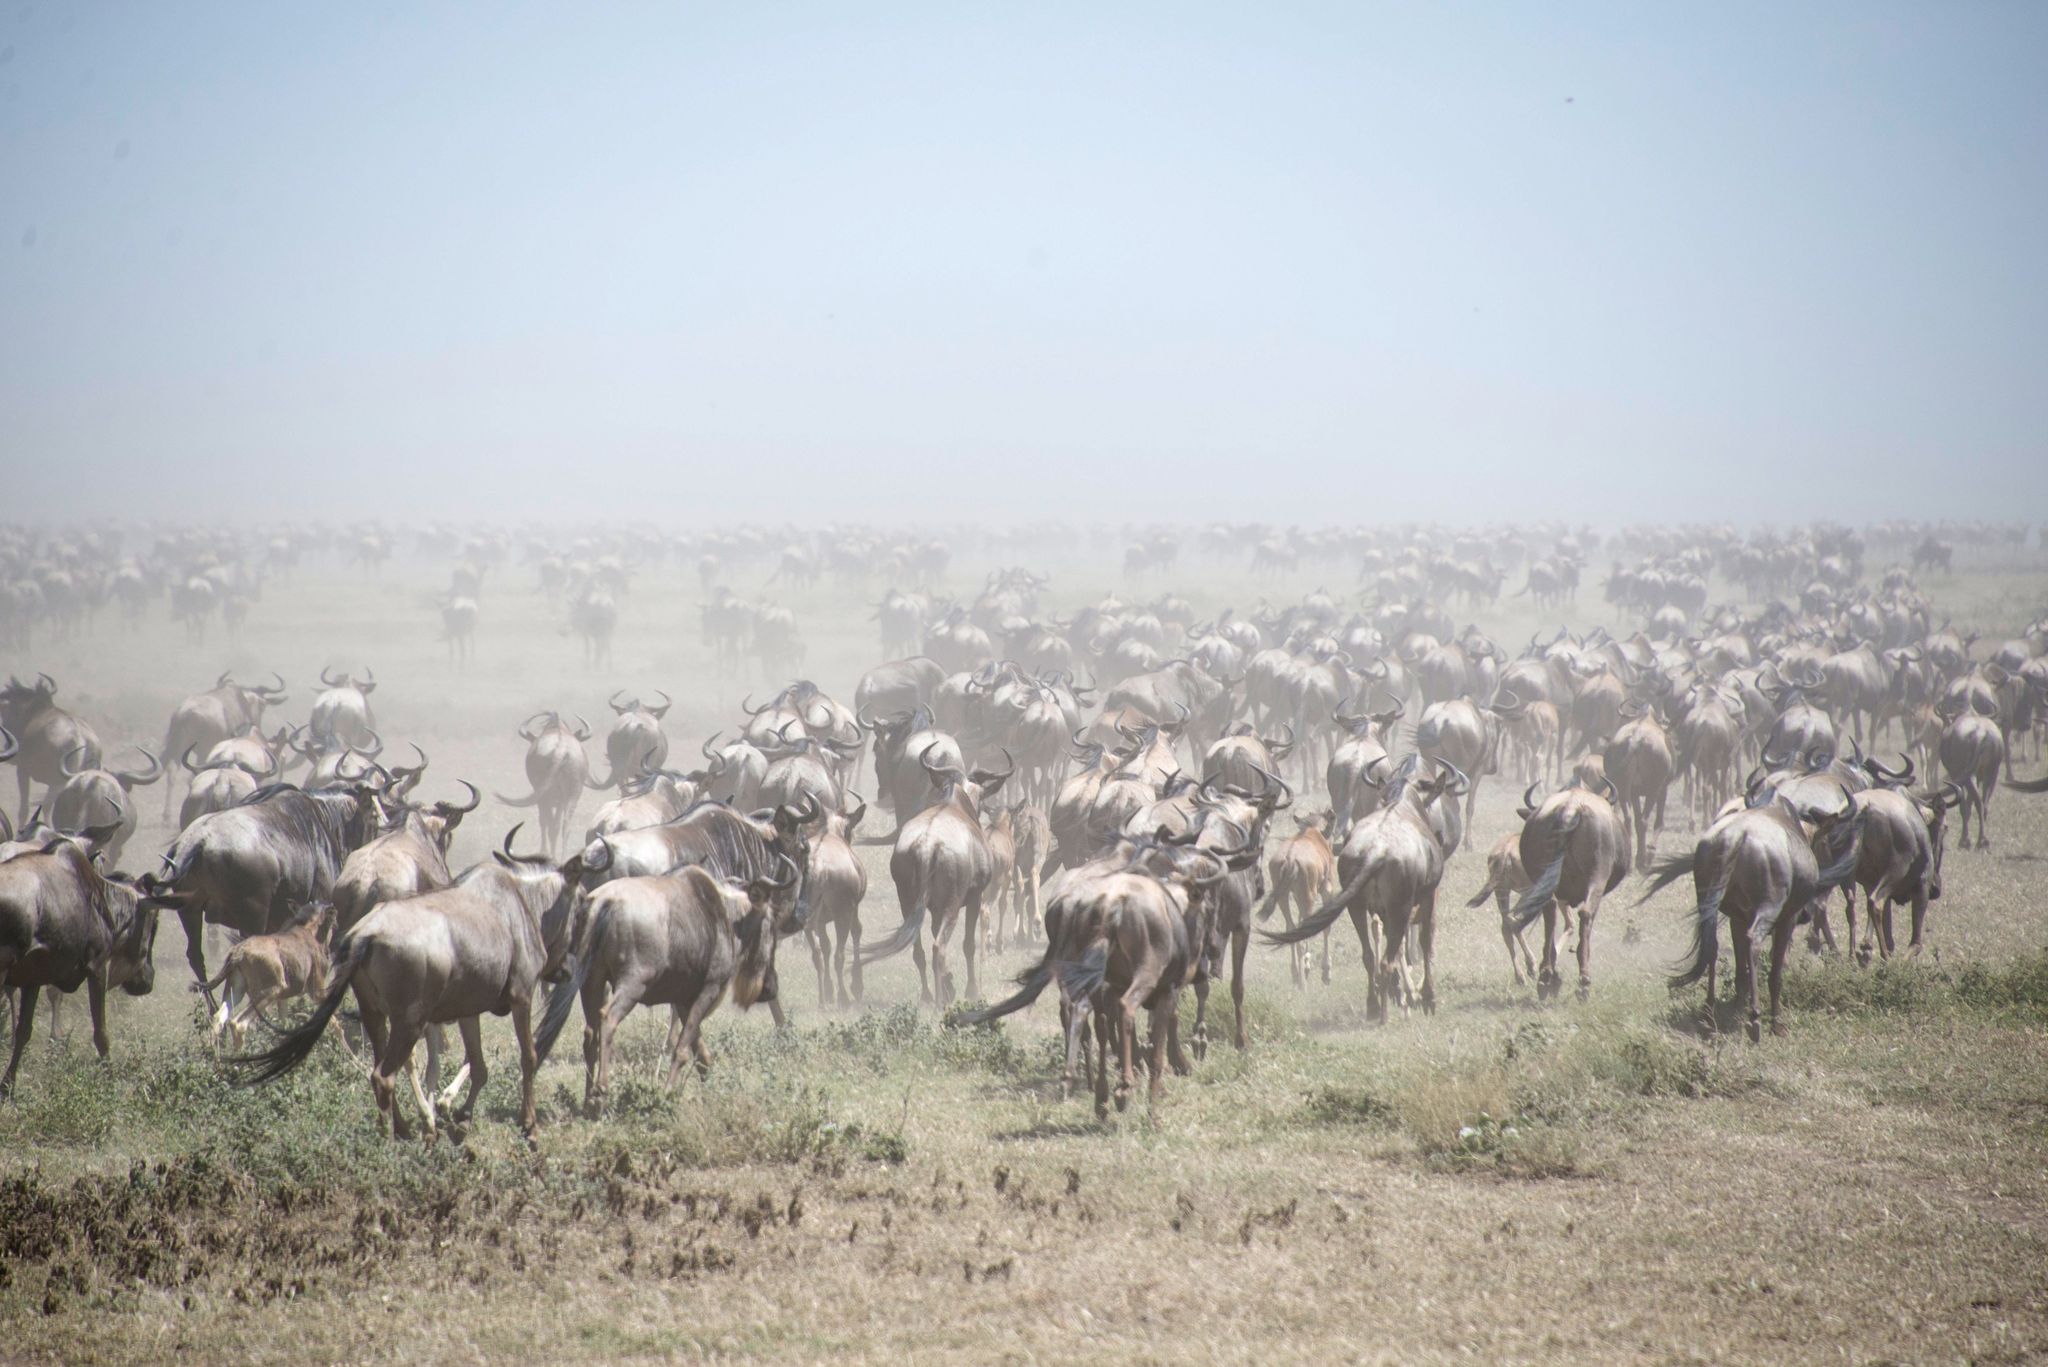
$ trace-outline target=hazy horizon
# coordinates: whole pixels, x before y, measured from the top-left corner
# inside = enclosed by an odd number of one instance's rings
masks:
[[[1157,6],[999,12],[620,5],[594,9],[19,5],[0,15],[0,426],[9,518],[233,515],[989,521],[1482,521],[1509,518],[1771,522],[2048,514],[2048,155],[2048,10],[2020,4],[1388,9],[1306,5],[1279,12]]]

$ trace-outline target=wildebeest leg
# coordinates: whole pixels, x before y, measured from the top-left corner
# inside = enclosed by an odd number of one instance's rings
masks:
[[[1062,1100],[1070,1098],[1074,1088],[1077,1064],[1085,1067],[1085,1059],[1082,1052],[1087,1046],[1089,1000],[1085,997],[1064,1005],[1063,1012],[1067,1018],[1065,1022],[1066,1052],[1062,1081]]]
[[[420,1074],[408,1059],[405,1068],[405,1073],[417,1106],[421,1112],[427,1141],[432,1145],[438,1134],[438,1108],[432,1092],[431,1079],[427,1088],[422,1087]]]
[[[1731,946],[1734,957],[1734,992],[1736,1005],[1744,1021],[1744,1027],[1752,1043],[1760,1040],[1760,1018],[1756,991],[1753,929],[1754,921],[1732,927]]]
[[[1524,977],[1516,952],[1519,944],[1524,960],[1528,958],[1527,946],[1521,943],[1521,937],[1509,919],[1510,899],[1504,884],[1495,888],[1495,897],[1501,920],[1501,934],[1516,986],[1524,985]]]
[[[1163,1000],[1149,1010],[1150,1039],[1148,1108],[1155,1108],[1163,1094],[1163,1075],[1165,1071],[1165,1045],[1171,1017],[1175,1012],[1176,1002],[1174,993],[1160,993]]]
[[[806,925],[804,933],[813,961],[817,984],[817,997],[821,1009],[828,1009],[836,1003],[830,965],[829,937],[833,928],[815,919],[811,924]]]
[[[1789,1033],[1780,1013],[1782,981],[1787,951],[1793,928],[1781,918],[1781,923],[1774,925],[1770,950],[1769,973],[1769,1004],[1770,1028],[1774,1038]]]
[[[583,1107],[586,1117],[596,1119],[599,1109],[593,1104],[596,1098],[596,1082],[604,1037],[605,995],[608,987],[597,974],[586,977],[580,996],[584,1022],[582,1046],[586,1070],[586,1085]]]
[[[1416,923],[1422,954],[1423,977],[1421,999],[1424,1013],[1434,1015],[1435,1008],[1434,975],[1433,971],[1434,939],[1435,890],[1430,890],[1418,903]]]
[[[850,931],[843,925],[838,953],[842,968],[846,966],[848,955],[847,942],[851,940],[850,970],[852,997],[853,1002],[860,1002],[864,1000],[863,968],[860,955],[860,945],[862,930],[860,918],[856,914],[849,919]],[[841,991],[841,1003],[846,1004],[846,988],[842,982]]]
[[[1817,954],[1824,948],[1834,953],[1838,947],[1833,935],[1825,899],[1816,899],[1811,908],[1811,924],[1809,928],[1809,950]],[[1853,928],[1850,942],[1853,949]]]
[[[1558,970],[1558,956],[1557,949],[1559,908],[1554,900],[1543,908],[1544,936],[1541,964],[1537,976],[1538,1000],[1554,998],[1561,988],[1561,976]]]
[[[1347,908],[1361,945],[1361,954],[1368,981],[1368,989],[1366,1009],[1368,1019],[1382,1019],[1384,1010],[1380,992],[1381,987],[1378,964],[1376,920],[1373,913],[1354,906]]]
[[[1137,1001],[1138,986],[1129,986],[1116,1000],[1116,1110],[1125,1112],[1130,1106],[1130,1094],[1137,1085],[1135,1049],[1139,1035],[1139,1005]]]
[[[1280,911],[1285,929],[1292,931],[1296,923],[1294,887],[1291,882],[1276,878],[1266,905],[1259,915],[1260,920],[1266,919],[1277,906]],[[1306,983],[1305,961],[1306,951],[1300,943],[1289,945],[1291,973],[1293,984],[1298,990],[1304,988]]]
[[[410,1059],[421,1031],[418,1026],[397,1016],[389,1021],[390,1036],[377,1051],[371,1078],[372,1089],[382,1118],[387,1116],[393,1139],[406,1140],[411,1137],[411,1125],[395,1100],[395,1076],[400,1068],[410,1068]],[[430,1130],[434,1120],[432,1111],[423,1104]],[[369,1014],[364,1013],[366,1028]]]
[[[535,1082],[539,1060],[533,1030],[531,998],[515,995],[510,1013],[518,1048],[521,1077],[521,1132],[530,1139],[537,1126]],[[482,1068],[477,1069],[480,1087]]]
[[[14,1018],[14,1037],[8,1065],[4,1078],[0,1078],[0,1101],[10,1095],[25,1047],[32,1035],[35,1015],[40,990],[39,986],[31,984],[20,988],[20,998]]]
[[[1244,966],[1249,940],[1250,926],[1242,923],[1233,931],[1231,941],[1231,992],[1234,1010],[1234,1046],[1241,1051],[1247,1047],[1247,1037],[1244,1014]]]
[[[665,1039],[664,1056],[674,1057],[681,1045],[685,1024],[684,1007],[680,1004],[672,1004],[670,1023]]]
[[[586,1112],[594,1117],[600,1113],[608,1093],[617,1030],[625,1017],[639,1002],[644,984],[633,982],[616,985],[597,1018],[598,1039],[594,1075],[586,1075]],[[680,1048],[688,1029],[679,1008],[672,1008],[672,1023],[667,1050],[670,1064],[664,1076],[664,1086],[673,1088],[680,1063]]]
[[[1191,1034],[1191,1046],[1193,1058],[1198,1061],[1205,1058],[1208,1041],[1206,1010],[1210,986],[1209,975],[1205,968],[1200,968],[1194,976],[1193,985],[1197,1007]]]
[[[966,922],[963,944],[968,1000],[979,999],[976,959],[976,929],[983,918],[982,893],[978,891],[969,898],[965,908]]]
[[[30,810],[29,801],[31,779],[25,763],[18,766],[16,774],[18,789],[18,809],[15,827],[19,829],[26,826]]]
[[[913,960],[920,977],[920,1002],[928,1005],[934,1000],[931,981],[928,975],[926,956],[921,940],[914,939],[912,945]]]
[[[701,990],[689,1006],[684,1028],[682,1045],[691,1056],[700,1079],[708,1076],[712,1060],[702,1040],[702,1023],[724,994],[724,987],[706,987]],[[673,1086],[676,1073],[680,1066],[682,1055],[680,1050],[672,1061],[668,1085]]]
[[[186,936],[186,957],[204,996],[209,1012],[217,1008],[210,989],[203,987],[209,979],[204,952],[204,939],[205,929],[203,908],[187,906],[178,910],[180,922]]]
[[[1602,897],[1606,875],[1604,870],[1596,870],[1596,875],[1589,887],[1587,899],[1579,914],[1577,953],[1579,972],[1578,998],[1583,1001],[1589,995],[1591,983],[1592,936]]]
[[[459,1124],[469,1120],[488,1076],[481,1035],[480,1016],[469,1016],[460,1020],[459,1027],[464,1047],[468,1082],[468,1090],[461,1103],[452,1113],[451,1120]]]
[[[1105,1011],[1095,1030],[1096,1042],[1095,1109],[1097,1120],[1104,1120],[1108,1117],[1110,1092],[1109,1073],[1109,1052],[1115,1025],[1112,1013]]]

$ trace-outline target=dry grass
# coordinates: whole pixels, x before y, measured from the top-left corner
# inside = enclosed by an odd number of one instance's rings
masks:
[[[777,1034],[762,1015],[713,1017],[714,1076],[667,1094],[656,1083],[662,1017],[629,1020],[609,1119],[583,1121],[574,1042],[541,1075],[542,1134],[531,1150],[515,1135],[509,1033],[492,1021],[493,1079],[467,1139],[428,1150],[378,1141],[363,1080],[336,1054],[266,1091],[231,1090],[199,1043],[176,928],[166,928],[155,996],[114,1003],[115,1058],[102,1069],[82,1038],[31,1047],[18,1098],[0,1117],[0,1357],[76,1361],[693,1357],[1230,1360],[2026,1360],[2048,1353],[2048,955],[2036,908],[2048,886],[2048,805],[2008,795],[1994,814],[1995,852],[1951,852],[1927,961],[1868,970],[1803,958],[1788,984],[1791,1037],[1757,1046],[1698,1034],[1698,997],[1668,998],[1661,973],[1682,948],[1682,888],[1637,911],[1612,902],[1598,929],[1593,999],[1542,1007],[1509,981],[1491,911],[1462,908],[1484,871],[1471,852],[1454,860],[1441,904],[1439,1013],[1367,1027],[1357,949],[1340,928],[1335,982],[1296,993],[1281,954],[1253,950],[1248,1054],[1228,1047],[1229,994],[1213,996],[1210,1056],[1163,1101],[1097,1125],[1086,1101],[1059,1098],[1058,1046],[1046,1008],[989,1030],[955,1030],[915,1008],[916,976],[903,960],[870,973],[865,1014],[819,1013],[802,947],[787,944],[781,972],[795,1027]],[[117,631],[4,666],[49,669],[111,740],[151,739],[176,696],[220,671],[281,668],[300,690],[320,666],[370,656],[384,733],[426,744],[437,774],[513,791],[519,776],[518,716],[546,704],[599,716],[612,686],[669,688],[672,736],[693,738],[728,723],[745,683],[714,678],[698,645],[688,570],[646,570],[624,608],[617,669],[589,677],[517,570],[487,586],[478,665],[459,679],[443,665],[416,593],[441,567],[368,582],[312,565],[265,598],[240,647],[193,650],[156,623],[132,642]],[[819,682],[843,694],[874,653],[860,589],[827,587],[797,602]],[[1936,587],[1964,618],[1998,631],[2039,610],[2039,578],[1979,576]],[[1507,784],[1489,785],[1470,844],[1481,851],[1512,821]],[[884,852],[871,852],[870,934],[896,924]],[[487,805],[455,852],[474,859],[514,818]],[[1202,608],[1241,588],[1220,572],[1189,575]],[[1060,574],[1063,603],[1095,596],[1114,577]],[[1538,624],[1509,610],[1481,622],[1518,641]],[[1014,954],[983,975],[986,996],[1024,962]],[[166,835],[153,819],[132,847],[139,863]]]

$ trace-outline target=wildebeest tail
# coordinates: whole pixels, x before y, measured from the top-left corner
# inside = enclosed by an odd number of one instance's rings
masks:
[[[565,978],[551,988],[534,1035],[537,1065],[546,1061],[587,981],[589,970],[608,934],[613,918],[613,904],[607,901],[599,908],[583,945],[570,950],[570,970]]]
[[[2027,780],[2007,780],[2006,787],[2012,791],[2031,793],[2048,792],[2048,774],[2039,778]]]
[[[1270,945],[1289,945],[1309,939],[1323,932],[1348,910],[1351,903],[1364,891],[1383,865],[1376,859],[1369,861],[1363,869],[1326,904],[1303,919],[1290,929],[1274,932],[1259,932]]]
[[[1476,893],[1464,904],[1468,908],[1477,908],[1483,905],[1486,901],[1494,896],[1496,890],[1493,877],[1489,872],[1489,877]]]
[[[1844,885],[1853,881],[1860,858],[1860,825],[1853,825],[1842,849],[1836,852],[1832,861],[1820,869],[1816,893],[1824,892]]]
[[[1064,994],[1071,1000],[1087,1000],[1103,983],[1106,977],[1108,946],[1098,941],[1078,960],[1071,960],[1058,965],[1058,974]]]
[[[863,964],[895,955],[913,944],[927,916],[926,898],[920,893],[899,928],[887,938],[861,949],[860,958]]]
[[[1635,905],[1640,906],[1661,890],[1682,877],[1692,875],[1697,860],[1698,850],[1697,846],[1689,850],[1663,857],[1653,862],[1644,870],[1649,881]]]
[[[1530,887],[1526,890],[1510,912],[1507,921],[1516,930],[1523,929],[1536,919],[1553,900],[1560,882],[1570,842],[1569,838],[1577,823],[1577,813],[1572,813],[1562,819],[1552,835],[1553,846],[1550,856],[1536,873]]]
[[[1045,958],[1017,978],[1018,991],[997,1003],[972,1011],[962,1013],[954,1019],[961,1025],[978,1025],[1013,1013],[1035,1002],[1055,976],[1055,966],[1052,956],[1053,950],[1049,945]]]
[[[501,802],[509,806],[520,808],[536,807],[540,801],[540,797],[537,791],[525,797],[516,797],[503,794],[494,790],[494,796]]]
[[[1669,979],[1669,985],[1675,989],[1691,985],[1705,976],[1718,956],[1718,931],[1721,907],[1736,860],[1733,851],[1722,866],[1719,877],[1699,894],[1694,914],[1692,951],[1688,961],[1681,961]]]
[[[259,1085],[274,1080],[295,1068],[308,1057],[328,1027],[352,983],[353,976],[366,960],[371,950],[371,941],[352,941],[326,996],[308,1021],[286,1033],[270,1049],[251,1055],[241,1055],[227,1060],[237,1086]]]

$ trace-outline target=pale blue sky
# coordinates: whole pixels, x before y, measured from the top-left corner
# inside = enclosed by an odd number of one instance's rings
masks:
[[[1054,513],[1335,520],[1543,515],[1769,517],[2048,513],[2048,4],[1366,6],[14,3],[0,7],[0,448],[10,513],[261,511],[628,512],[700,519],[749,516],[1018,517]]]

